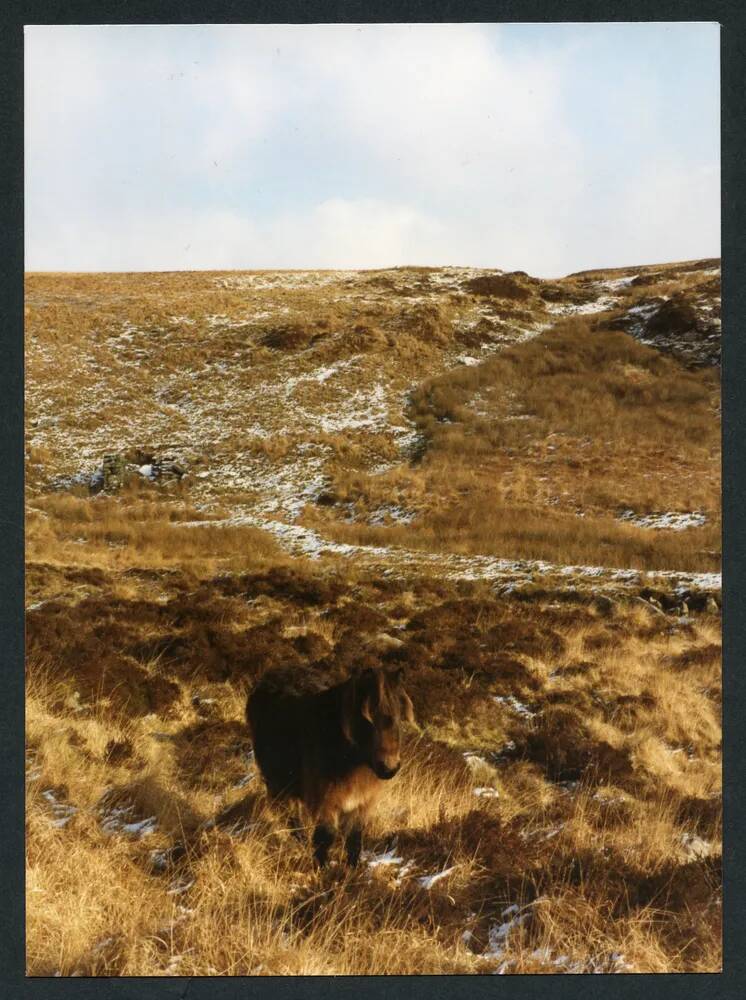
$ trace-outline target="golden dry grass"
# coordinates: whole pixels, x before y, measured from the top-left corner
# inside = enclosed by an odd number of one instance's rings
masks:
[[[609,317],[645,301],[680,292],[714,310],[718,283],[703,262],[704,272],[682,265],[637,270],[649,284],[619,288],[611,313],[568,320],[546,311],[558,296],[562,308],[573,309],[608,295],[602,287],[616,272],[582,275],[551,283],[513,276],[407,269],[384,272],[107,275],[30,275],[27,279],[27,480],[30,493],[46,492],[81,472],[91,473],[106,451],[137,447],[175,448],[192,474],[178,501],[201,509],[205,517],[271,500],[280,481],[298,491],[315,481],[333,502],[323,509],[315,506],[313,489],[305,498],[305,522],[344,542],[404,544],[429,549],[646,569],[716,570],[719,563],[719,383],[714,369],[686,370],[680,362],[607,327]],[[625,508],[638,513],[697,510],[708,518],[704,527],[680,533],[647,531],[616,520]],[[380,512],[391,497],[415,518],[403,528]],[[402,452],[403,431],[420,436]],[[470,366],[456,364],[461,351],[471,355]]]
[[[682,625],[633,601],[620,603],[610,618],[588,604],[500,601],[473,584],[471,597],[448,595],[435,581],[387,589],[295,575],[307,588],[303,599],[291,600],[292,586],[268,572],[244,577],[230,598],[222,576],[189,597],[114,599],[108,578],[80,606],[43,606],[29,616],[31,645],[28,672],[28,970],[33,974],[348,974],[565,971],[701,971],[719,968],[720,748],[719,618],[705,615]],[[406,664],[419,725],[408,734],[404,769],[389,787],[368,839],[374,855],[392,848],[399,862],[346,874],[336,864],[326,873],[313,872],[309,847],[291,837],[287,817],[270,809],[250,763],[242,710],[247,685],[276,655],[318,657],[332,673],[373,655],[365,635],[379,634],[382,618],[404,641],[390,656]],[[148,686],[154,673],[175,686],[175,698],[137,713],[113,691],[91,691],[76,665],[89,639],[72,646],[59,618],[73,615],[71,629],[87,617],[100,623],[97,644],[103,672],[130,662],[130,684]],[[233,675],[199,668],[198,621],[219,622],[226,633],[249,635],[248,658]],[[159,659],[132,661],[133,639],[155,648],[164,633],[172,637],[177,615],[198,650],[193,666],[164,649]],[[155,829],[143,837],[103,828],[115,804],[129,806],[128,823],[154,818]],[[153,872],[153,851],[184,850],[163,872]],[[526,918],[499,936],[496,929],[514,919],[516,906]],[[453,869],[428,890],[418,879]]]
[[[476,367],[461,368],[424,383],[413,396],[412,408],[425,439],[419,467],[372,485],[364,476],[336,478],[341,499],[354,499],[399,492],[421,513],[413,525],[374,528],[364,525],[334,524],[334,536],[343,541],[371,544],[404,543],[425,548],[596,565],[663,569],[684,568],[709,571],[719,569],[720,493],[719,382],[713,370],[685,371],[677,362],[619,332],[593,330],[587,321],[574,319],[527,343],[513,347]],[[625,509],[641,512],[693,510],[707,514],[707,525],[686,532],[650,533],[615,519]]]
[[[30,975],[226,975],[716,971],[721,964],[720,619],[713,601],[686,610],[669,582],[672,614],[640,600],[641,586],[552,576],[501,595],[505,580],[453,579],[433,560],[453,552],[643,569],[714,570],[719,566],[719,388],[713,370],[692,370],[606,326],[614,315],[564,322],[546,311],[546,300],[583,306],[615,272],[579,275],[551,284],[520,276],[397,269],[363,274],[33,275],[27,277],[27,968]],[[419,724],[407,732],[404,768],[390,786],[368,836],[371,855],[355,873],[312,870],[309,846],[291,837],[286,814],[270,809],[252,764],[243,711],[246,694],[262,671],[281,664],[339,679],[357,665],[403,663]],[[91,473],[106,451],[174,451],[190,472],[179,484],[137,478],[120,492],[92,494],[77,472]],[[653,282],[619,291],[618,310],[661,292],[698,295],[711,277],[673,265],[639,270]],[[384,547],[377,564],[364,561],[365,549],[301,559],[278,527],[314,528],[326,539]],[[681,532],[644,531],[615,519],[621,509],[704,511],[706,525]],[[400,861],[369,866],[386,851]]]

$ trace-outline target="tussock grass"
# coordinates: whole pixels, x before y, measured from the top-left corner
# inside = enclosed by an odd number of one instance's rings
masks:
[[[428,510],[405,532],[399,528],[386,533],[391,539],[429,548],[440,544],[452,551],[492,553],[517,558],[542,558],[561,562],[656,568],[716,569],[719,562],[719,466],[718,383],[713,371],[684,371],[678,363],[618,332],[593,330],[586,321],[574,319],[527,343],[507,350],[478,366],[457,370],[425,383],[412,398],[412,409],[426,441],[419,474],[431,499]],[[626,508],[641,512],[684,509],[705,510],[710,521],[703,527],[684,533],[655,534],[618,522],[614,516]],[[359,530],[359,537],[381,542],[385,533]],[[339,527],[339,537],[353,541],[355,530]]]
[[[546,307],[585,307],[616,272],[587,273],[547,284],[519,274],[409,268],[353,274],[260,273],[27,276],[27,967],[29,975],[242,975],[717,971],[721,966],[720,620],[713,602],[664,614],[628,589],[574,592],[570,577],[543,579],[511,596],[498,596],[490,580],[448,580],[434,562],[391,562],[375,572],[355,554],[296,559],[250,520],[316,528],[325,538],[432,554],[462,553],[648,569],[709,570],[719,566],[719,389],[714,371],[692,370],[612,329],[616,312],[659,295],[716,301],[717,279],[685,264],[639,269],[641,281],[620,287],[608,315],[567,321]],[[246,694],[265,670],[282,665],[334,681],[363,665],[404,665],[418,723],[405,733],[404,763],[373,820],[360,870],[313,871],[308,843],[292,837],[288,812],[267,802],[243,720]],[[189,472],[179,484],[135,482],[115,494],[91,494],[78,474],[92,472],[107,451],[176,453]],[[706,525],[680,532],[647,531],[616,519],[622,509],[703,511]]]
[[[261,634],[286,656],[296,642],[329,673],[365,658],[405,663],[418,724],[406,734],[403,772],[389,784],[366,845],[376,856],[388,851],[401,861],[346,873],[336,861],[323,873],[313,871],[309,846],[292,837],[287,816],[267,804],[259,777],[252,778],[242,714],[247,682],[265,667],[255,659],[248,675],[218,681],[168,655],[148,665],[178,687],[178,699],[167,710],[136,716],[105,697],[71,697],[79,681],[62,663],[63,647],[45,622],[67,611],[41,608],[30,621],[34,650],[27,669],[29,974],[381,974],[592,971],[705,971],[719,968],[720,773],[718,620],[709,614],[677,627],[633,601],[602,617],[591,605],[499,601],[475,585],[472,597],[436,593],[425,581],[408,592],[389,593],[361,580],[318,605],[292,605],[280,591],[253,604],[220,595],[227,578],[219,577],[190,599],[174,594],[173,607],[194,620],[213,604],[225,631],[254,622],[284,622]],[[114,614],[133,636],[156,640],[172,619],[167,606],[160,625],[145,617],[142,596]],[[155,816],[156,830],[143,838],[104,830],[105,814],[118,804],[131,806],[133,822]],[[403,644],[373,652],[365,637],[379,635],[383,619],[403,623]],[[77,811],[58,828],[48,792]],[[237,586],[243,596],[267,589],[268,574]],[[153,851],[172,852],[163,872],[153,868]],[[419,880],[449,870],[428,889]],[[310,576],[305,587],[330,587]],[[511,924],[500,939],[495,928]]]
[[[27,517],[27,561],[122,570],[143,566],[151,568],[170,568],[210,574],[222,569],[243,569],[249,562],[256,565],[266,562],[282,563],[285,558],[275,541],[265,532],[247,525],[211,525],[202,511],[179,502],[165,503],[151,497],[130,502],[106,495],[93,499],[53,494],[39,499]]]

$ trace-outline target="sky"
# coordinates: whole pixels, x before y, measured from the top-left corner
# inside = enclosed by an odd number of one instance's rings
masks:
[[[720,256],[720,148],[719,27],[714,23],[542,24],[26,26],[25,33],[26,270],[123,271],[274,268],[366,268],[412,265],[495,267],[552,278],[579,270]]]

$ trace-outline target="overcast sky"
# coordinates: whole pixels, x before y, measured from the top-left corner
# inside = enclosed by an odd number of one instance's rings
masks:
[[[414,264],[484,266],[556,276],[584,268],[641,264],[719,255],[719,33],[716,24],[637,24],[571,25],[59,26],[26,28],[26,265],[29,270],[124,270],[329,267],[354,268]]]

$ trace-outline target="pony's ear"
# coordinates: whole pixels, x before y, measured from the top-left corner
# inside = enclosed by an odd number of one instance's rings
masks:
[[[375,710],[381,703],[384,693],[384,681],[382,672],[371,668],[365,671],[361,679],[362,697],[360,703],[360,713],[368,722],[372,723]]]
[[[410,723],[414,723],[415,719],[412,701],[406,692],[402,691],[400,695],[402,707],[403,716],[405,720]]]

